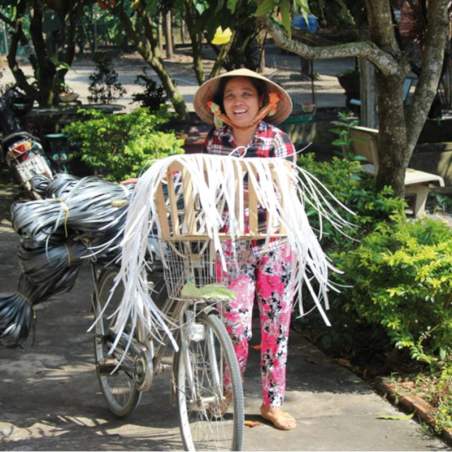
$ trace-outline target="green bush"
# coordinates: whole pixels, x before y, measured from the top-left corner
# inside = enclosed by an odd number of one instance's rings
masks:
[[[355,226],[344,231],[353,239],[344,239],[344,235],[340,233],[327,223],[324,224],[324,237],[322,241],[323,248],[328,252],[353,248],[358,245],[358,240],[374,229],[380,221],[389,221],[393,217],[403,215],[406,203],[393,195],[393,191],[389,187],[379,192],[375,189],[374,178],[362,171],[360,162],[342,158],[334,157],[331,161],[323,162],[317,162],[311,154],[301,155],[297,164],[318,178],[338,200],[354,212],[354,216],[341,209],[339,213]],[[312,208],[308,213],[314,226],[318,226],[315,212]]]
[[[334,261],[345,272],[346,280],[352,287],[342,294],[345,300],[342,306],[352,317],[357,316],[372,325],[383,327],[391,341],[398,349],[407,349],[413,359],[430,364],[440,364],[452,358],[452,280],[451,276],[452,262],[452,232],[448,226],[441,221],[428,219],[409,221],[400,216],[395,223],[380,223],[375,230],[363,239],[359,247],[354,250],[335,254]]]
[[[404,216],[405,202],[394,196],[389,188],[377,193],[374,187],[374,179],[361,171],[359,162],[336,158],[328,162],[316,162],[309,154],[298,159],[300,165],[318,177],[339,200],[354,211],[356,215],[344,215],[356,226],[346,231],[351,236],[349,240],[328,225],[324,225],[325,235],[322,241],[322,246],[337,267],[343,271],[343,275],[332,275],[332,280],[338,284],[341,293],[330,292],[331,309],[328,315],[333,325],[332,329],[325,326],[319,315],[311,315],[296,322],[310,339],[330,354],[349,357],[355,364],[372,362],[376,367],[385,368],[387,358],[393,356],[394,345],[401,348],[398,358],[403,357],[406,350],[419,361],[439,364],[450,351],[452,328],[450,312],[452,296],[450,275],[452,242],[450,229],[441,223],[426,220],[409,222]],[[311,219],[315,225],[316,217],[311,212]]]
[[[82,111],[82,119],[66,126],[64,132],[72,143],[77,143],[80,149],[80,158],[98,175],[110,180],[117,181],[136,176],[150,164],[152,160],[183,152],[182,145],[183,141],[177,138],[173,132],[164,132],[158,129],[168,122],[171,117],[164,109],[151,114],[148,109],[138,109],[128,114],[107,115],[94,110]]]

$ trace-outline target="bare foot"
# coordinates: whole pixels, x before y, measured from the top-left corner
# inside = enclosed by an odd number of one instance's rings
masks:
[[[295,418],[288,413],[277,407],[266,406],[262,405],[260,411],[263,418],[269,421],[277,428],[281,430],[293,430],[296,426],[296,422]]]

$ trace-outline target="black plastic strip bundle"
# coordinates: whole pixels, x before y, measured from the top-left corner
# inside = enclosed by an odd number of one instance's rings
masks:
[[[4,294],[0,294],[0,343],[10,347],[18,344],[27,338],[31,327],[33,314],[30,300],[23,294],[19,292]]]
[[[31,244],[24,241],[19,248],[18,255],[22,271],[30,282],[36,285],[40,285],[47,281],[57,278],[62,279],[58,283],[61,287],[65,286],[64,278],[65,270],[70,267],[79,265],[83,256],[88,254],[86,247],[80,242],[69,242],[62,244]]]
[[[80,243],[53,244],[47,245],[29,241],[21,244],[18,254],[23,272],[20,277],[17,292],[10,294],[0,294],[0,340],[8,346],[15,346],[27,338],[32,324],[32,306],[44,301],[53,295],[71,290],[77,278],[82,258],[88,252],[85,246]]]
[[[52,180],[43,175],[34,175],[30,181],[32,189],[33,190],[43,197],[46,196],[49,184]]]
[[[48,185],[46,192],[46,198],[53,198],[51,197],[59,198],[63,198],[68,195],[73,187],[77,184],[80,179],[72,175],[65,173],[57,173],[54,178]]]
[[[130,189],[123,186],[93,177],[88,177],[80,180],[72,186],[73,181],[70,182],[71,186],[70,190],[63,189],[63,196],[57,199],[47,199],[14,204],[11,210],[12,221],[14,229],[23,237],[42,241],[57,232],[64,233],[68,238],[70,229],[86,234],[91,238],[105,235],[109,230],[121,227],[125,221],[127,206],[117,207],[113,205],[113,201],[123,201],[129,199]]]
[[[22,203],[14,203],[11,207],[11,216],[13,228],[22,238],[34,240],[38,242],[44,242],[54,233],[59,232],[57,227],[59,223],[63,224],[66,217],[65,210],[59,200],[53,199],[43,199],[45,200],[30,201]]]
[[[13,228],[21,235],[21,243],[18,254],[23,272],[20,277],[17,292],[12,294],[0,294],[0,342],[15,346],[27,337],[32,323],[33,305],[43,302],[51,296],[71,289],[76,281],[82,258],[96,252],[98,260],[109,261],[113,260],[118,256],[122,227],[125,220],[127,207],[124,203],[116,208],[114,201],[124,201],[128,199],[133,186],[125,187],[93,177],[79,179],[66,174],[58,174],[51,182],[41,179],[34,182],[45,191],[46,199],[14,204],[11,209]],[[88,239],[94,248],[87,249],[81,241],[74,241],[70,239],[79,234]]]

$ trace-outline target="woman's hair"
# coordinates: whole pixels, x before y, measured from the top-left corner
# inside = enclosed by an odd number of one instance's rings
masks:
[[[224,77],[220,79],[218,88],[213,100],[220,108],[223,114],[224,112],[225,114],[223,98],[224,100],[224,91],[227,83],[233,78],[239,77],[241,76],[234,76],[232,77]],[[268,91],[266,83],[262,80],[257,79],[252,77],[246,77],[252,84],[255,88],[257,92],[259,98],[263,98],[262,107],[268,103]]]

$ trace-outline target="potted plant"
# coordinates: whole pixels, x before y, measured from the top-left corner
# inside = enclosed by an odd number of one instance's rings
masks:
[[[65,104],[70,103],[77,102],[79,97],[79,94],[75,93],[68,85],[64,84],[63,84],[61,88],[61,90],[58,95],[60,102],[65,103]]]

